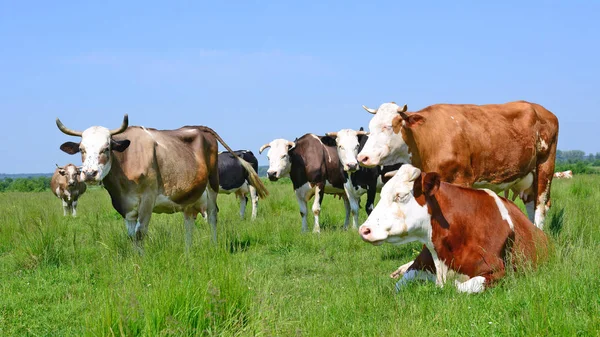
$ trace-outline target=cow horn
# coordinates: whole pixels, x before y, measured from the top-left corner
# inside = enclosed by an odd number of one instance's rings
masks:
[[[290,149],[289,147],[288,151],[294,148],[295,148],[296,144],[294,142],[290,141],[288,141],[288,146],[290,146]]]
[[[407,111],[407,105],[405,104],[401,109],[400,106],[397,110],[397,111],[403,119],[407,119],[408,117],[405,112]]]
[[[59,118],[56,118],[56,124],[59,129],[59,130],[68,135],[81,137],[82,136],[82,132],[73,130],[66,127],[64,125],[60,120]]]
[[[271,147],[270,143],[266,143],[268,144],[264,144],[259,150],[259,154],[260,154],[267,148]]]
[[[55,162],[56,168],[61,170],[65,168],[63,167],[58,166]]]
[[[369,132],[361,130],[359,131],[357,131],[357,136],[368,136],[369,134]]]
[[[329,132],[325,134],[327,135],[325,136],[334,137],[332,138],[337,138],[337,134],[339,133],[335,132]]]
[[[123,132],[127,129],[128,125],[128,114],[125,114],[124,116],[122,125],[117,129],[110,130],[110,133],[111,137],[113,135],[119,134]]]
[[[372,109],[367,107],[364,105],[362,105],[363,109],[364,109],[368,112],[372,114],[376,114],[377,110],[376,109]]]

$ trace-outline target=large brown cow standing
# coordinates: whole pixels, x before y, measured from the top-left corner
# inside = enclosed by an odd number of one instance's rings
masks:
[[[128,127],[128,119],[126,114],[121,128],[112,130],[99,126],[93,126],[82,132],[68,129],[57,119],[57,126],[65,134],[82,137],[80,143],[67,142],[60,146],[63,151],[70,154],[81,153],[83,165],[81,176],[87,182],[102,182],[111,197],[113,206],[125,219],[128,233],[138,246],[146,233],[152,213],[166,213],[183,212],[187,246],[191,245],[191,237],[198,212],[203,208],[208,209],[208,221],[212,229],[213,240],[216,240],[217,205],[216,200],[219,187],[219,181],[217,161],[218,149],[217,140],[229,151],[233,152],[214,130],[204,126],[185,126],[175,130],[159,130],[136,126]],[[249,178],[261,198],[268,194],[262,182],[250,164],[235,155],[240,162],[249,173]],[[206,201],[208,205],[202,205],[202,193],[208,191]]]

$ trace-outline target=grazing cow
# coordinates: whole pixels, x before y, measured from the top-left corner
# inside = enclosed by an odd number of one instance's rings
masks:
[[[67,142],[61,145],[61,150],[69,154],[81,153],[83,164],[81,178],[87,182],[102,182],[111,197],[113,206],[125,219],[128,233],[139,249],[147,229],[152,213],[166,213],[183,212],[187,247],[191,245],[192,232],[197,215],[203,206],[201,196],[206,189],[207,195],[208,222],[211,226],[213,240],[216,241],[217,206],[216,201],[219,185],[218,164],[218,140],[228,151],[233,152],[214,130],[204,126],[185,126],[175,130],[159,130],[137,126],[128,127],[128,118],[126,114],[122,124],[118,129],[111,130],[100,126],[93,126],[82,132],[68,129],[57,119],[57,126],[64,134],[81,137],[81,143]],[[261,198],[267,196],[267,191],[252,166],[234,153],[239,162],[249,173],[249,178]]]
[[[362,106],[374,116],[369,124],[370,136],[358,157],[360,164],[368,167],[398,163],[410,163],[426,172],[439,172],[443,181],[470,187],[488,188],[496,192],[512,190],[521,196],[526,206],[529,217],[537,227],[542,228],[546,214],[550,206],[550,187],[554,170],[558,132],[558,121],[555,115],[540,105],[523,101],[502,104],[480,105],[436,104],[414,113],[406,113],[406,104],[402,109],[394,103],[385,103],[376,110]]]
[[[566,170],[568,171],[560,172],[556,172],[554,173],[554,177],[560,179],[569,179],[573,178],[573,174],[571,170]]]
[[[487,189],[478,190],[442,182],[439,173],[423,173],[412,165],[404,165],[383,188],[380,201],[359,231],[363,240],[375,245],[385,243],[400,244],[415,241],[422,242],[429,250],[424,249],[396,286],[398,290],[411,280],[420,279],[435,281],[440,287],[445,283],[448,271],[468,276],[468,280],[464,282],[454,281],[459,292],[477,293],[492,285],[503,276],[509,262],[516,270],[529,264],[534,265],[547,254],[547,239],[543,231],[533,225],[514,203],[500,197],[492,191]]]
[[[219,152],[218,159],[219,183],[220,184],[219,193],[226,194],[234,193],[240,200],[240,215],[243,219],[248,198],[247,196],[249,193],[252,203],[252,219],[255,219],[257,215],[258,199],[258,195],[256,189],[250,181],[249,176],[250,173],[244,168],[233,154],[227,151]],[[255,172],[258,172],[258,160],[251,151],[245,150],[234,151],[236,155],[252,165]]]
[[[85,183],[79,181],[80,170],[75,165],[71,164],[68,164],[60,168],[58,165],[51,179],[50,186],[52,191],[58,198],[62,200],[63,210],[63,215],[66,216],[70,212],[74,218],[77,214],[77,206],[79,197],[85,193],[87,187]]]
[[[270,148],[267,154],[269,161],[268,177],[272,182],[287,176],[291,178],[299,206],[302,219],[302,230],[307,232],[307,203],[314,194],[315,198],[312,209],[315,218],[313,232],[320,232],[319,218],[321,207],[321,202],[325,193],[337,195],[344,200],[346,211],[346,217],[344,226],[346,230],[351,212],[353,216],[353,228],[357,228],[358,220],[358,203],[351,206],[347,196],[346,190],[351,185],[351,181],[344,171],[339,159],[334,139],[327,136],[318,136],[308,133],[292,142],[284,139],[276,139],[260,147],[259,154],[267,148]]]
[[[349,199],[352,207],[353,202],[359,203],[362,194],[367,193],[367,198],[365,208],[367,214],[370,214],[374,206],[376,193],[380,191],[384,182],[389,179],[385,177],[385,173],[397,170],[402,164],[380,167],[378,166],[369,168],[358,165],[357,155],[367,141],[368,136],[361,126],[359,131],[348,129],[343,129],[337,132],[330,132],[325,135],[335,138],[339,158],[344,170],[350,174],[353,189],[347,189]]]

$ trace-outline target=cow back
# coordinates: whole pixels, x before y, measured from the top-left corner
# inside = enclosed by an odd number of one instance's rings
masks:
[[[346,175],[340,163],[334,138],[326,136],[322,137],[311,134],[307,134],[295,140],[296,146],[290,151],[291,169],[290,175],[295,189],[307,183],[316,184],[329,182],[334,188],[342,189],[346,179]]]

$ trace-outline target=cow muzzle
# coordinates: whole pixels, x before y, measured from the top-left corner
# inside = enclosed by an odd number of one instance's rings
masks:
[[[267,175],[269,180],[272,181],[277,181],[278,179],[276,172],[269,172],[268,170]]]
[[[100,180],[99,178],[98,170],[85,170],[87,171],[82,171],[81,175],[84,181],[87,182],[95,182]]]
[[[382,245],[385,240],[376,239],[373,234],[373,232],[371,228],[367,225],[362,224],[359,229],[359,233],[363,241],[370,243],[374,245]]]
[[[373,158],[368,155],[363,154],[359,154],[357,157],[357,159],[360,164],[360,166],[367,167],[369,168],[374,167],[378,165],[378,163],[373,160]]]
[[[354,163],[347,163],[344,171],[353,172],[357,171],[358,167],[358,163],[356,162]]]

